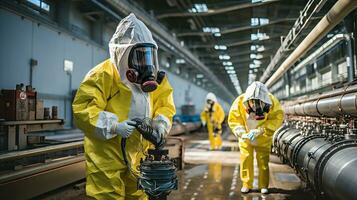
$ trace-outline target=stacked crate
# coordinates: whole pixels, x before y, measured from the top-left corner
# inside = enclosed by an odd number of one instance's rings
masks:
[[[15,90],[9,90],[7,89],[1,90],[0,97],[0,119],[4,119],[8,121],[19,121],[36,120],[40,120],[44,119],[43,112],[43,101],[37,99],[37,92],[30,86],[26,86],[26,90],[23,89],[23,87],[18,85]]]
[[[2,90],[2,108],[3,110],[1,111],[3,119],[10,121],[23,121],[28,120],[29,116],[28,107],[28,100],[27,96],[26,91],[20,90]]]

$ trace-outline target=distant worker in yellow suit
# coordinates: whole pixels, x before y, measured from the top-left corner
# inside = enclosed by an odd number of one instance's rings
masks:
[[[134,14],[130,14],[120,22],[109,44],[110,59],[106,60],[95,67],[86,75],[78,90],[73,103],[74,118],[77,126],[85,133],[84,143],[86,163],[86,196],[96,199],[148,199],[143,191],[137,189],[137,168],[149,147],[154,146],[142,137],[134,127],[132,119],[140,119],[149,118],[153,120],[153,134],[159,144],[169,132],[172,122],[172,118],[176,111],[173,100],[173,90],[163,72],[159,71],[157,52],[158,47],[149,30]],[[126,155],[128,163],[125,163],[120,141],[126,137]]]
[[[222,140],[221,136],[222,132],[222,124],[224,120],[225,116],[224,110],[218,102],[216,96],[212,93],[208,93],[206,97],[206,103],[204,109],[201,113],[201,121],[203,126],[207,126],[207,128],[209,136],[210,146],[210,150],[217,150],[221,149],[222,144]]]
[[[241,193],[248,193],[253,186],[254,172],[253,157],[254,159],[254,151],[256,152],[256,156],[258,167],[258,186],[262,194],[268,194],[269,176],[269,168],[268,164],[272,141],[272,135],[282,124],[284,115],[282,108],[277,98],[271,94],[263,83],[255,81],[247,88],[246,92],[238,97],[232,104],[228,118],[228,123],[235,136],[239,139],[240,155],[240,174],[243,185],[241,189]]]

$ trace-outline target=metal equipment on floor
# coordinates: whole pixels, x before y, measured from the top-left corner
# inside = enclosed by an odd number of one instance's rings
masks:
[[[145,158],[145,160],[142,160],[139,167],[138,189],[143,190],[148,196],[150,200],[166,200],[168,195],[170,194],[171,190],[176,190],[178,186],[178,181],[176,173],[177,169],[173,161],[168,156],[168,150],[164,150],[163,146],[165,143],[165,138],[161,137],[159,141],[158,137],[160,133],[154,132],[153,123],[151,119],[146,118],[144,119],[134,119],[135,123],[133,124],[141,135],[147,140],[152,143],[156,147],[153,149],[149,149],[148,154]],[[122,138],[122,148],[124,160],[128,167],[132,167],[128,163],[126,155],[125,146],[126,139]]]

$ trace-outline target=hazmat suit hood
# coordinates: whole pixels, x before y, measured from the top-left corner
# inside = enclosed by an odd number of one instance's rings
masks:
[[[206,97],[206,101],[209,100],[210,100],[216,103],[217,101],[216,95],[213,93],[208,93]]]
[[[157,49],[157,44],[154,40],[150,31],[144,23],[140,20],[132,13],[120,21],[119,25],[117,26],[116,30],[109,43],[109,49],[111,62],[115,65],[119,72],[121,79],[124,83],[128,83],[125,73],[129,68],[128,63],[128,59],[130,51],[136,44],[146,43],[154,45]]]
[[[243,102],[246,102],[251,99],[257,99],[262,101],[267,104],[272,105],[272,102],[269,96],[269,92],[267,87],[262,83],[258,81],[254,81],[251,85],[248,86],[244,95]]]

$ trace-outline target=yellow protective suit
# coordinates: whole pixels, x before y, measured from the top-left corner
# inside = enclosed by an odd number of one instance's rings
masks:
[[[225,116],[224,110],[223,109],[219,103],[215,100],[215,102],[213,108],[213,112],[209,112],[209,111],[206,105],[205,109],[201,112],[201,121],[207,125],[208,132],[210,144],[210,149],[212,150],[216,149],[220,149],[222,145],[222,140],[221,136],[222,132],[222,124],[224,120]],[[214,128],[218,128],[220,130],[218,133],[214,133]]]
[[[166,77],[154,92],[148,93],[137,93],[133,92],[134,86],[127,82],[125,76],[121,76],[128,67],[124,64],[122,66],[114,65],[112,61],[108,59],[98,65],[90,71],[84,79],[79,88],[73,103],[73,112],[76,125],[85,133],[84,143],[86,163],[86,192],[87,196],[97,199],[147,199],[147,196],[141,190],[137,190],[137,180],[128,169],[124,162],[121,147],[121,137],[117,135],[106,138],[101,137],[100,134],[106,133],[101,126],[106,123],[99,123],[102,119],[102,113],[110,113],[117,116],[118,122],[122,122],[132,116],[134,117],[147,112],[149,118],[154,119],[158,118],[166,120],[169,126],[166,131],[168,132],[171,126],[173,116],[176,112],[172,96],[173,90]],[[138,173],[137,168],[140,163],[140,159],[144,158],[144,154],[152,144],[147,141],[135,130],[127,139],[126,149],[128,160],[134,173]],[[130,40],[121,40],[121,37],[137,37],[128,43],[133,44],[140,42],[144,38],[144,42],[153,42],[151,41],[145,41],[145,37],[138,37],[136,35],[138,30],[144,32],[148,30],[138,26],[135,16],[130,15],[128,19],[123,19],[125,26],[118,27],[120,33],[124,27],[124,33],[128,30],[132,34],[117,34],[120,36],[116,42],[127,42]],[[135,102],[143,99],[149,101],[146,106],[141,103],[139,105]],[[115,57],[116,58],[111,60],[123,60]],[[131,45],[126,44],[126,48]],[[125,48],[123,52],[128,52]],[[140,110],[132,111],[137,108]]]
[[[276,98],[271,94],[269,92],[269,97],[272,103],[269,113],[265,113],[265,120],[259,120],[257,127],[260,127],[264,129],[264,133],[258,136],[253,144],[247,139],[239,139],[240,155],[240,173],[241,179],[243,183],[243,187],[247,188],[252,189],[253,185],[254,175],[254,164],[253,166],[254,151],[256,152],[256,156],[258,167],[258,188],[268,188],[269,182],[269,168],[268,164],[272,141],[272,136],[276,129],[277,129],[282,125],[284,114],[281,106],[277,98]],[[231,107],[228,118],[228,123],[233,132],[235,131],[237,127],[244,127],[246,131],[246,135],[249,131],[247,124],[247,114],[244,104],[243,106],[244,93],[235,100]]]

